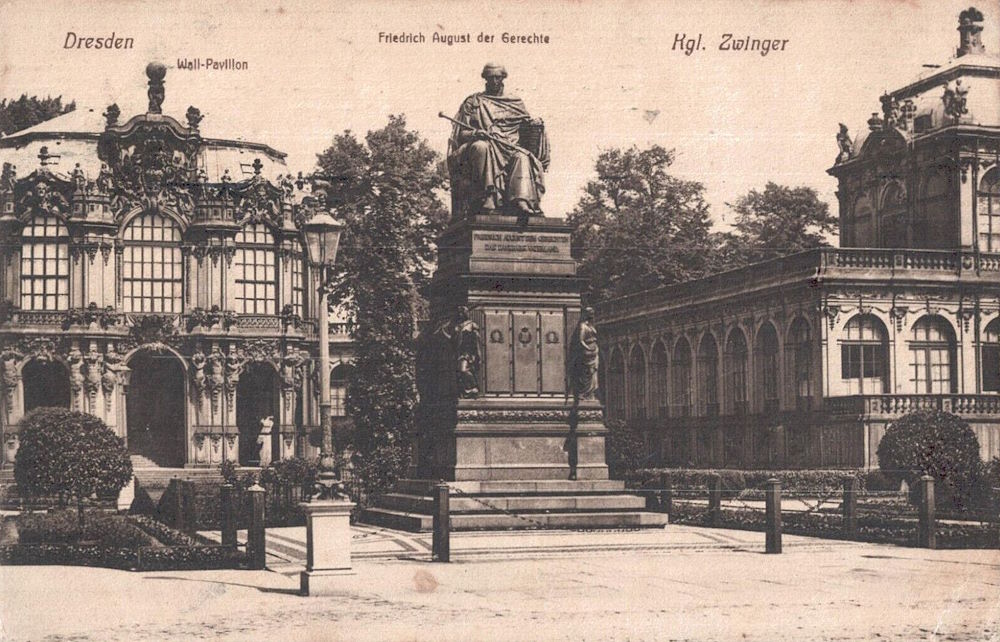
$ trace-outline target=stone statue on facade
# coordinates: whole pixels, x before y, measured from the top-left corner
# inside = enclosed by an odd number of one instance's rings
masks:
[[[543,175],[549,164],[549,147],[542,120],[531,117],[521,99],[504,94],[504,83],[507,73],[503,66],[488,63],[481,72],[486,84],[484,92],[474,94],[465,99],[454,119],[448,119],[455,124],[449,144],[448,160],[453,198],[453,217],[481,214],[506,213],[526,217],[541,214],[540,200],[544,190]]]
[[[131,370],[124,363],[123,355],[119,354],[112,343],[108,348],[104,356],[102,380],[102,387],[106,394],[110,395],[115,390],[115,385],[122,381],[123,375]]]
[[[480,348],[480,330],[478,325],[469,318],[468,308],[464,306],[459,306],[454,317],[452,328],[452,340],[455,347],[457,370],[457,385],[459,396],[463,398],[476,398],[480,392],[478,377],[478,370],[481,359]]]
[[[272,457],[271,447],[272,431],[274,423],[273,416],[268,416],[260,419],[260,430],[256,441],[259,452],[259,463],[260,467],[265,468],[271,463]]]
[[[149,80],[147,93],[148,99],[148,112],[154,114],[160,114],[162,111],[162,104],[165,98],[164,80],[166,72],[166,68],[162,63],[156,62],[150,62],[146,68],[146,73]]]
[[[583,310],[579,321],[571,338],[569,359],[570,367],[570,383],[574,401],[595,399],[598,387],[599,351],[596,328],[593,324],[594,312],[593,308],[588,307]]]
[[[840,122],[839,127],[839,131],[836,137],[837,143],[840,151],[836,159],[837,163],[843,162],[850,159],[852,142],[848,131],[848,127],[844,124]]]
[[[967,102],[968,87],[963,87],[961,79],[956,79],[953,89],[950,83],[945,83],[942,98],[945,114],[957,120],[968,113]]]

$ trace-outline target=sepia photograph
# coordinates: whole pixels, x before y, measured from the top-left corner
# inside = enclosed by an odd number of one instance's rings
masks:
[[[496,641],[1000,641],[1000,5],[966,0],[414,0],[93,0],[0,0],[0,639],[15,641],[303,640]]]

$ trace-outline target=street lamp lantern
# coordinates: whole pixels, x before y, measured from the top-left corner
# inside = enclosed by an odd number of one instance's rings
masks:
[[[310,263],[318,270],[319,280],[318,339],[319,343],[320,395],[319,409],[322,438],[319,466],[319,476],[315,490],[320,499],[332,499],[341,495],[339,477],[336,471],[330,413],[331,409],[329,335],[329,318],[327,269],[334,264],[338,248],[340,235],[344,225],[327,212],[321,210],[303,224],[303,232]]]

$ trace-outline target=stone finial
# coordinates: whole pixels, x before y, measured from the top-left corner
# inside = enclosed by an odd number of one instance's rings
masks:
[[[203,116],[199,109],[193,106],[189,106],[186,113],[186,118],[190,129],[197,130],[201,121],[203,120]]]
[[[106,120],[106,126],[111,127],[117,125],[121,113],[120,109],[116,103],[110,104],[102,115]]]
[[[867,123],[869,127],[870,131],[874,132],[883,129],[883,121],[877,112],[873,112],[871,118],[868,119]]]
[[[56,164],[53,162],[49,162],[57,159],[61,156],[57,154],[51,154],[47,146],[42,146],[39,151],[38,156],[41,166],[45,167],[51,164]]]
[[[960,43],[959,47],[956,51],[956,56],[960,57],[967,54],[981,54],[985,53],[985,48],[981,41],[981,33],[983,29],[982,22],[984,18],[982,13],[974,7],[970,7],[960,13],[958,30],[960,34]]]
[[[149,80],[147,93],[149,101],[148,108],[148,113],[158,114],[162,113],[162,104],[165,98],[164,80],[166,72],[166,67],[162,63],[156,62],[150,62],[146,67],[146,74]]]
[[[263,165],[259,158],[255,158],[252,164],[252,166],[255,175],[260,175]]]

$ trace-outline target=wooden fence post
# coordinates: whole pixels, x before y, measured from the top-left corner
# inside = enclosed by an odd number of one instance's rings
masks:
[[[778,479],[772,478],[767,481],[765,512],[766,510],[766,547],[765,552],[769,554],[780,554],[782,550],[781,490],[781,485]]]
[[[923,475],[919,481],[920,486],[919,501],[918,547],[936,549],[934,478],[928,475]]]
[[[710,526],[717,527],[721,521],[722,480],[721,475],[716,473],[711,476],[709,480],[709,522]]]
[[[232,484],[226,483],[221,486],[220,493],[220,503],[221,517],[220,515],[221,541],[222,545],[235,548],[237,544],[236,532],[237,533],[234,502],[235,488]]]
[[[432,547],[432,561],[450,562],[450,543],[449,486],[442,482],[434,486],[433,530]]]
[[[263,570],[266,566],[265,529],[265,506],[266,494],[265,489],[258,484],[254,484],[247,490],[251,500],[251,512],[248,530],[247,552],[249,568],[253,570]]]
[[[843,531],[845,536],[849,539],[854,539],[857,535],[857,497],[859,486],[857,477],[852,476],[844,479],[843,486],[843,500],[842,504],[843,518]]]

